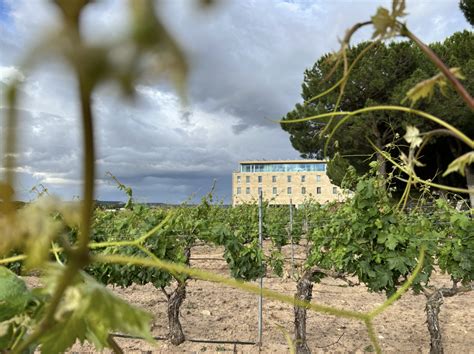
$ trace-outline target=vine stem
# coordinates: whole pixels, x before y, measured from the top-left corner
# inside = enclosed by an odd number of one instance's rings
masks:
[[[15,109],[17,98],[17,83],[11,85],[7,91],[8,108],[6,117],[4,145],[4,152],[5,182],[7,186],[14,187],[14,173],[15,161],[16,141],[16,126],[17,122],[16,107]],[[10,212],[14,210],[12,203],[13,203],[13,197],[9,192],[4,196],[6,207],[6,211]]]
[[[88,80],[86,71],[80,59],[72,62],[79,85],[79,93],[83,130],[82,134],[83,142],[83,164],[84,176],[83,199],[80,230],[78,237],[78,248],[70,253],[71,258],[64,270],[53,293],[50,301],[47,307],[44,317],[38,325],[35,331],[29,336],[15,349],[13,353],[21,353],[28,349],[28,347],[39,339],[55,322],[54,316],[64,294],[77,272],[90,262],[88,243],[89,245],[93,207],[95,164],[95,153],[93,123],[93,118],[91,96],[93,86],[89,84],[91,80]],[[70,44],[74,48],[81,44],[81,38],[79,30],[79,23],[78,18],[70,28]]]
[[[381,154],[398,169],[408,175],[412,177],[413,181],[427,185],[436,188],[448,191],[460,193],[465,193],[469,194],[472,193],[472,189],[465,189],[443,185],[427,181],[420,178],[415,174],[413,174],[405,168],[396,162],[391,158],[389,154],[381,150],[369,141],[374,149]],[[408,181],[399,177],[395,177],[402,181],[407,182]]]
[[[84,176],[83,200],[81,224],[78,242],[80,252],[88,252],[88,246],[90,233],[93,208],[94,185],[95,171],[95,148],[94,141],[93,118],[91,103],[91,88],[86,85],[86,81],[85,74],[81,71],[80,67],[76,69],[79,82],[79,86],[81,107],[83,127],[83,140],[84,154],[83,158]]]
[[[261,290],[264,297],[273,299],[290,304],[311,309],[314,311],[329,314],[346,318],[364,321],[368,318],[367,314],[355,311],[339,309],[328,306],[316,304],[296,299],[294,297],[278,293],[278,292],[264,288],[260,290],[259,286],[245,282],[229,278],[199,269],[187,267],[183,265],[165,261],[156,258],[152,259],[148,258],[124,256],[118,255],[97,255],[93,257],[93,262],[119,264],[128,265],[132,264],[146,267],[150,267],[162,269],[171,273],[178,273],[185,274],[194,278],[219,283],[243,290],[247,292],[259,295]]]
[[[375,351],[377,354],[381,354],[382,352],[379,342],[377,338],[373,324],[371,319],[368,319],[364,321],[368,332],[369,337],[371,341]]]
[[[400,33],[401,35],[406,37],[416,43],[416,44],[438,68],[449,81],[450,81],[454,88],[466,103],[471,110],[474,110],[474,100],[466,89],[456,77],[452,74],[450,70],[446,65],[436,54],[430,47],[425,44],[417,37],[403,24]]]
[[[305,106],[324,96],[328,94],[347,81],[348,78],[351,72],[357,63],[363,56],[369,50],[378,42],[376,40],[365,47],[357,56],[346,71],[346,68],[343,76],[331,87],[325,91],[311,98],[304,102]]]
[[[474,141],[459,130],[450,124],[435,116],[425,112],[418,110],[406,107],[394,105],[381,105],[377,106],[374,106],[362,108],[354,111],[346,111],[325,113],[313,116],[303,118],[288,120],[280,120],[276,122],[281,124],[296,123],[333,116],[346,116],[341,119],[331,133],[330,137],[328,137],[328,142],[339,127],[347,121],[350,117],[364,113],[375,111],[400,111],[417,115],[434,122],[444,127],[456,135],[457,137],[471,148],[474,148]]]

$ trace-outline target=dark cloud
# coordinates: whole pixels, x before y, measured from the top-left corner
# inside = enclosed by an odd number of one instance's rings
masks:
[[[238,161],[246,159],[282,159],[295,158],[299,155],[292,149],[287,136],[273,120],[280,118],[299,101],[304,69],[310,67],[319,56],[338,47],[338,39],[351,24],[369,18],[380,5],[388,6],[389,1],[281,1],[269,0],[220,2],[214,9],[204,12],[184,1],[160,1],[160,15],[186,51],[191,67],[188,89],[190,103],[186,108],[166,84],[148,82],[138,86],[135,101],[125,99],[111,86],[102,87],[93,95],[97,144],[97,197],[103,199],[122,199],[126,198],[105,175],[109,171],[134,189],[134,195],[140,201],[180,202],[195,194],[197,199],[209,191],[215,178],[217,195],[230,201],[231,172],[238,167]],[[36,71],[24,73],[25,80],[21,96],[21,128],[19,170],[19,186],[24,199],[29,199],[31,186],[41,182],[53,192],[69,199],[81,192],[81,127],[75,82],[67,67],[59,62],[49,60]],[[43,34],[58,24],[58,13],[49,1],[7,0],[8,13],[0,15],[0,83],[8,81],[22,55]],[[457,7],[457,0],[409,2],[407,21],[422,40],[429,42],[441,39],[468,26]],[[91,3],[87,8],[84,19],[84,33],[89,41],[97,42],[118,38],[127,28],[126,1],[105,0]],[[370,30],[366,30],[354,39],[358,41],[370,37]]]

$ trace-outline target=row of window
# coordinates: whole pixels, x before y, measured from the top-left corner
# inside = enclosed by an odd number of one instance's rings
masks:
[[[293,191],[293,187],[287,187],[287,195],[291,195]],[[322,187],[316,187],[316,194],[322,194]],[[306,187],[301,187],[301,194],[306,194],[307,190]],[[251,194],[251,190],[250,187],[246,187],[245,192],[245,194]],[[272,194],[276,195],[278,191],[277,192],[277,187],[273,187],[272,190]],[[333,194],[338,194],[337,187],[334,187],[333,186],[332,191]],[[236,193],[238,194],[242,194],[242,190],[241,187],[237,187],[237,189]],[[258,187],[258,193],[259,195],[262,191],[262,187]]]
[[[258,183],[262,183],[263,179],[263,176],[257,176],[257,179]],[[301,182],[306,182],[306,177],[305,175],[301,175],[300,178]],[[321,175],[316,175],[316,182],[320,182],[321,180]],[[272,183],[276,183],[277,181],[277,176],[272,176]],[[245,176],[246,182],[246,183],[250,183],[250,180],[251,176]],[[289,175],[287,177],[287,182],[292,182],[292,177],[293,176]],[[237,183],[240,184],[241,182],[241,176],[237,176]]]
[[[308,163],[306,164],[241,164],[241,172],[305,172],[326,171],[326,163]]]

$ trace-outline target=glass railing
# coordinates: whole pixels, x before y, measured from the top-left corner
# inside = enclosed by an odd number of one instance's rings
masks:
[[[322,172],[326,171],[326,163],[313,163],[311,164],[249,164],[241,165],[240,172]]]

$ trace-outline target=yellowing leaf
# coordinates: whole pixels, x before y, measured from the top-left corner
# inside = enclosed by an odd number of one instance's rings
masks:
[[[410,147],[412,148],[420,146],[422,142],[422,137],[421,139],[419,131],[416,127],[408,125],[406,129],[406,135],[405,133],[404,138],[409,144],[410,142]]]
[[[388,10],[382,7],[379,7],[376,14],[375,15],[371,17],[372,22],[375,29],[372,38],[374,38],[380,35],[380,36],[384,36],[387,32],[389,27],[393,26],[393,20]]]
[[[388,37],[392,36],[398,32],[399,28],[398,18],[408,15],[404,12],[405,8],[405,0],[393,0],[392,5],[392,14],[386,8],[380,7],[377,9],[377,13],[371,17],[372,22],[375,29],[372,38],[381,37]]]
[[[474,151],[471,151],[459,157],[450,163],[447,169],[443,174],[443,176],[445,176],[453,172],[457,172],[464,176],[466,167],[474,163]]]
[[[406,6],[405,5],[405,0],[393,0],[392,5],[392,16],[395,17],[403,17],[407,15],[407,14],[405,11]]]
[[[446,78],[442,73],[438,73],[438,74],[429,79],[420,82],[413,87],[407,92],[406,97],[402,101],[402,103],[407,100],[411,100],[411,105],[415,104],[418,100],[426,97],[431,98],[437,85],[442,93],[445,94],[445,87],[447,86],[447,82]],[[459,68],[455,67],[450,69],[452,74],[459,79],[463,79],[465,78],[462,74]]]

